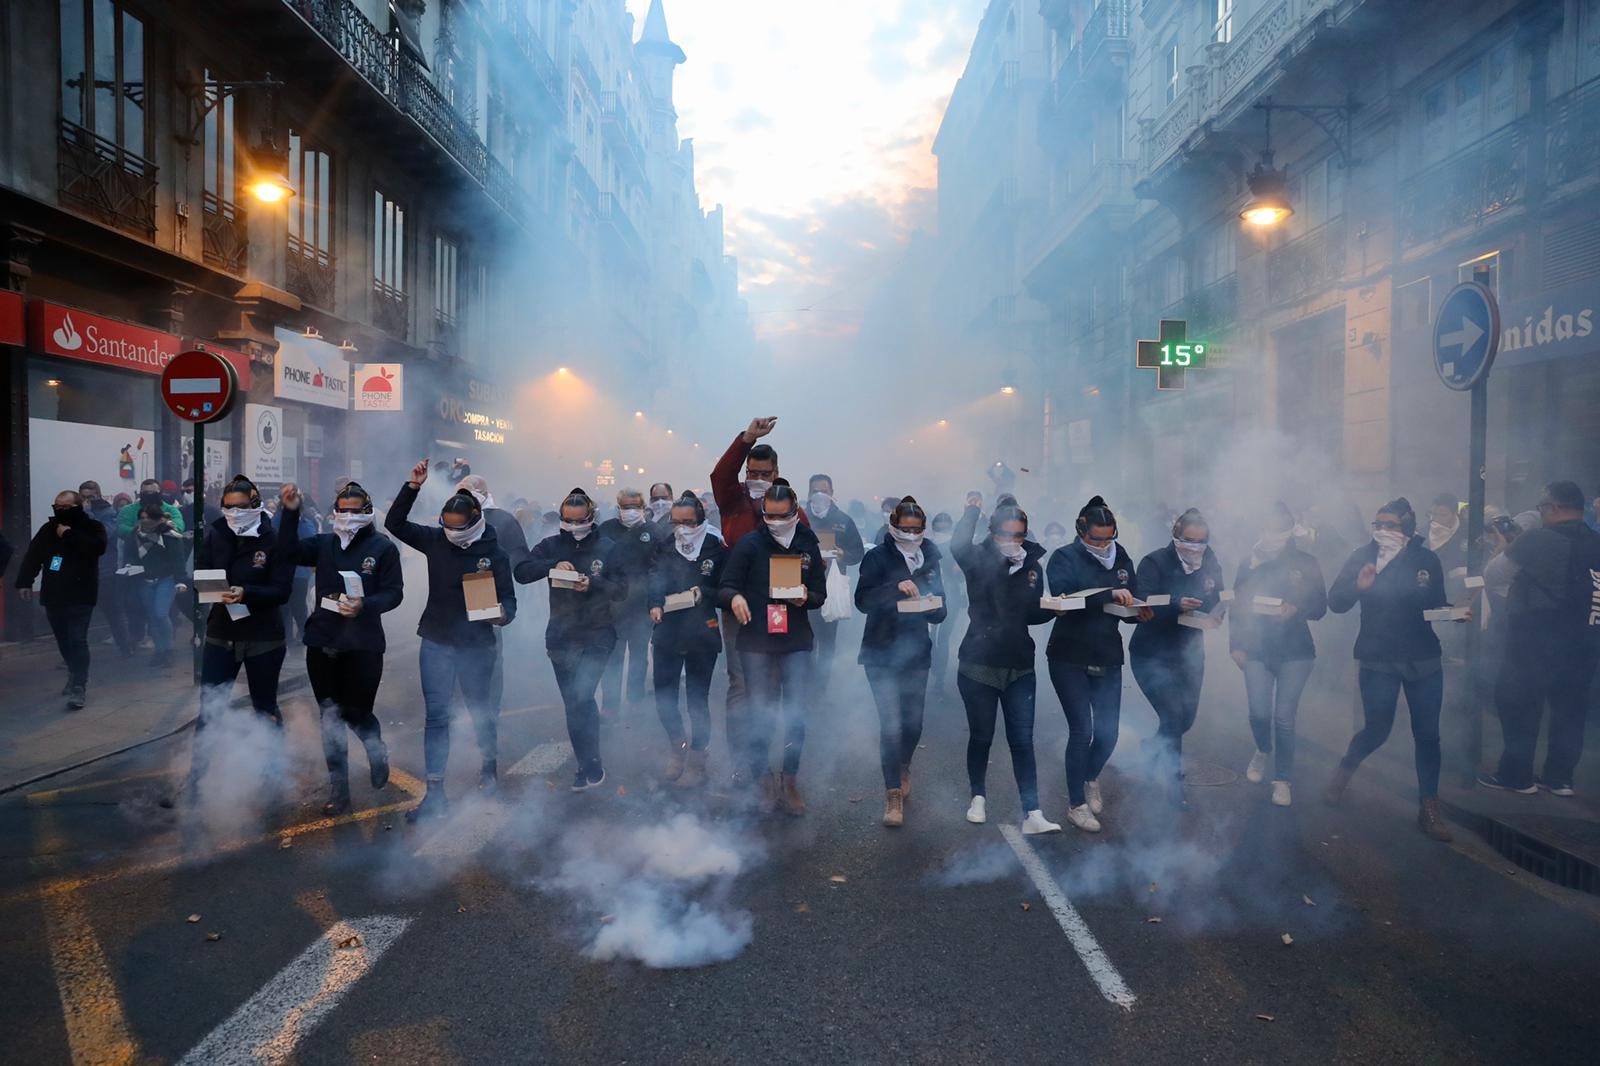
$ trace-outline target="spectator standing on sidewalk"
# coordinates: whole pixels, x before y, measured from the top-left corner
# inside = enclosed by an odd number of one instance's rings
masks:
[[[124,541],[124,556],[127,565],[141,567],[143,572],[135,575],[132,587],[139,595],[142,613],[154,645],[154,654],[149,664],[152,668],[163,669],[171,665],[174,633],[169,611],[175,593],[185,582],[189,549],[189,542],[173,528],[169,518],[159,505],[144,505],[133,532]]]
[[[55,497],[52,516],[38,529],[24,556],[16,580],[19,596],[25,601],[33,598],[32,583],[42,574],[39,595],[69,674],[65,691],[67,710],[78,710],[85,705],[90,655],[87,632],[98,594],[99,557],[107,551],[106,529],[84,511],[81,494],[65,489]]]

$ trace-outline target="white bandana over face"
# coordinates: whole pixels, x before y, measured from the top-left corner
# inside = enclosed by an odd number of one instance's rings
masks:
[[[670,512],[672,505],[672,500],[664,498],[655,498],[650,501],[649,505],[653,519],[658,520],[665,518]]]
[[[592,531],[595,525],[592,521],[577,523],[571,523],[563,521],[559,524],[561,530],[570,534],[576,540],[582,542]]]
[[[375,515],[371,513],[336,511],[333,517],[334,532],[338,537],[342,549],[347,549],[357,533],[373,523]]]
[[[1175,538],[1172,542],[1184,571],[1186,575],[1195,573],[1202,565],[1207,546],[1205,542],[1193,542]]]
[[[1427,542],[1429,549],[1436,552],[1450,542],[1459,529],[1460,521],[1458,516],[1453,523],[1447,524],[1431,520]]]
[[[258,506],[251,508],[223,508],[223,515],[229,528],[237,537],[259,537],[261,519],[264,513],[264,507]]]
[[[1116,542],[1112,541],[1103,548],[1098,548],[1080,539],[1081,543],[1090,555],[1105,569],[1109,570],[1115,565],[1116,555]]]
[[[1009,565],[1008,574],[1014,574],[1020,570],[1026,561],[1026,545],[1022,540],[1015,543],[996,542],[996,548]]]
[[[758,502],[763,499],[772,486],[772,482],[758,479],[747,479],[745,485],[751,499]]]
[[[795,514],[783,519],[763,519],[769,533],[786,549],[791,547],[799,521],[799,515]]]
[[[891,525],[889,533],[897,548],[905,559],[911,570],[915,571],[923,565],[924,559],[922,548],[925,534],[921,533],[913,534],[903,532]]]
[[[831,494],[819,491],[811,494],[809,501],[809,506],[813,515],[819,518],[824,517],[833,506],[833,498]]]
[[[442,527],[447,538],[455,547],[464,548],[470,546],[481,538],[486,528],[486,519],[480,514],[479,520],[471,525],[460,528],[455,528],[447,526]]]
[[[618,511],[618,519],[625,528],[634,528],[644,521],[644,511],[639,508],[625,508]]]
[[[1375,530],[1372,538],[1377,544],[1379,549],[1375,565],[1380,574],[1397,556],[1410,540],[1402,530]]]
[[[707,523],[703,522],[693,526],[678,526],[674,528],[674,540],[675,548],[682,557],[691,561],[698,559],[707,533]]]
[[[1292,530],[1264,532],[1253,547],[1252,552],[1252,566],[1258,566],[1262,563],[1280,555],[1288,544],[1293,534]]]

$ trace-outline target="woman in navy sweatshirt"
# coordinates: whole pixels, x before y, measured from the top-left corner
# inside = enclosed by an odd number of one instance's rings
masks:
[[[727,553],[721,541],[708,531],[704,507],[698,498],[687,492],[668,510],[667,523],[670,539],[660,539],[649,567],[648,612],[653,624],[654,693],[658,715],[673,749],[663,777],[680,788],[698,788],[706,783],[706,753],[712,735],[708,693],[722,641],[717,610],[717,591]],[[667,611],[666,598],[690,592],[696,597],[692,605]],[[680,677],[685,680],[685,700],[690,729],[686,738],[678,701]]]
[[[1118,542],[1117,520],[1101,496],[1094,496],[1079,513],[1076,523],[1077,540],[1056,550],[1049,559],[1047,574],[1052,595],[1065,596],[1092,589],[1102,590],[1086,598],[1083,609],[1059,612],[1046,651],[1051,679],[1070,727],[1064,762],[1069,796],[1068,820],[1084,832],[1100,832],[1104,801],[1098,780],[1118,741],[1124,652],[1120,627],[1124,621],[1148,621],[1152,616],[1149,608],[1141,608],[1136,619],[1126,619],[1105,610],[1108,605],[1127,607],[1137,600],[1138,582],[1131,558]]]
[[[1416,515],[1403,496],[1383,506],[1374,517],[1372,541],[1353,552],[1328,592],[1329,608],[1340,614],[1360,604],[1360,630],[1354,647],[1364,719],[1325,792],[1327,802],[1337,805],[1359,764],[1386,741],[1392,730],[1400,692],[1404,689],[1414,743],[1419,795],[1418,827],[1431,838],[1446,842],[1452,838],[1439,812],[1437,796],[1441,762],[1440,719],[1444,686],[1440,642],[1423,611],[1447,606],[1443,567],[1439,558],[1416,533]]]
[[[1170,596],[1169,605],[1153,607],[1151,621],[1136,628],[1128,647],[1133,676],[1158,717],[1159,726],[1156,738],[1161,772],[1169,779],[1171,802],[1181,809],[1187,806],[1183,793],[1182,738],[1195,722],[1204,675],[1205,655],[1204,631],[1181,623],[1183,616],[1212,612],[1220,602],[1223,585],[1223,571],[1209,544],[1210,529],[1202,513],[1192,508],[1181,514],[1172,527],[1170,543],[1146,555],[1137,568],[1137,585],[1144,597]]]
[[[880,720],[880,760],[886,791],[884,824],[896,828],[904,823],[904,800],[910,793],[911,763],[921,737],[929,675],[932,663],[932,641],[928,626],[941,624],[946,616],[940,550],[926,539],[927,515],[912,496],[903,497],[891,513],[890,524],[881,543],[864,554],[854,599],[857,608],[867,615],[858,661],[864,666]],[[937,596],[942,604],[932,611],[902,612],[899,605],[904,601]]]

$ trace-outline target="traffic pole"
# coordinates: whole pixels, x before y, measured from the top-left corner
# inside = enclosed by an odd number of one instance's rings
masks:
[[[1468,525],[1468,575],[1478,578],[1483,572],[1483,552],[1484,514],[1486,491],[1486,448],[1488,397],[1488,374],[1482,374],[1470,390]],[[1471,720],[1469,730],[1469,759],[1463,771],[1463,787],[1472,787],[1483,760],[1483,704],[1481,692],[1493,680],[1481,676],[1480,648],[1487,596],[1480,594],[1476,599],[1474,617],[1468,625],[1465,657],[1467,705]]]
[[[197,561],[202,557],[202,547],[205,534],[204,521],[204,422],[195,422],[193,426],[193,466],[192,473],[195,489],[191,521],[193,532],[192,558]],[[194,630],[193,651],[193,680],[196,687],[200,684],[204,634],[204,622],[209,606],[198,603],[198,593],[191,588]]]

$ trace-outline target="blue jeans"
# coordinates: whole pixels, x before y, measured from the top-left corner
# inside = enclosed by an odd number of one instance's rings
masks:
[[[1069,736],[1065,756],[1065,766],[1070,805],[1076,807],[1085,804],[1085,782],[1097,780],[1108,761],[1118,741],[1120,729],[1121,667],[1105,667],[1096,675],[1087,667],[1053,659],[1049,664],[1050,676],[1068,722]]]
[[[1313,659],[1295,660],[1271,664],[1250,657],[1244,667],[1250,724],[1258,751],[1275,753],[1273,781],[1292,781],[1296,736],[1296,724],[1299,701],[1315,664]]]
[[[742,651],[743,674],[749,701],[748,764],[757,779],[770,771],[770,747],[780,716],[784,722],[783,773],[797,774],[806,736],[805,686],[813,679],[813,659],[809,650],[775,654]]]
[[[497,715],[491,699],[491,682],[495,664],[496,645],[460,646],[440,643],[424,638],[419,651],[421,686],[426,709],[424,741],[426,775],[430,781],[443,781],[450,750],[449,724],[454,694],[458,684],[472,718],[481,755],[485,763],[495,762],[497,747]]]
[[[1033,739],[1037,676],[1031,671],[1013,681],[1003,690],[961,673],[957,670],[957,687],[965,708],[969,726],[967,766],[971,796],[986,796],[986,772],[998,711],[1003,713],[1006,735],[1022,806],[1025,812],[1039,808],[1035,754]]]
[[[173,628],[169,613],[174,593],[175,577],[164,577],[151,580],[142,580],[137,587],[139,593],[141,609],[146,617],[148,630],[154,645],[154,649],[158,654],[172,651],[174,637]]]
[[[886,790],[900,788],[902,771],[909,768],[922,735],[928,682],[928,670],[920,667],[895,667],[867,665],[865,669],[869,686],[877,708],[880,725],[880,762]]]
[[[607,661],[614,650],[609,644],[548,647],[548,651],[564,706],[567,728],[578,766],[592,779],[599,777],[602,771],[598,706],[595,699]]]
[[[677,747],[689,742],[693,751],[706,751],[711,739],[711,724],[708,695],[718,654],[717,650],[696,651],[687,653],[663,649],[660,644],[652,646],[654,673],[654,692],[658,716],[671,742]],[[685,702],[691,731],[686,737],[678,702],[680,676],[685,680]]]
[[[1353,738],[1341,765],[1352,771],[1388,739],[1396,716],[1399,694],[1404,689],[1414,743],[1419,800],[1437,797],[1441,763],[1440,724],[1445,674],[1441,668],[1418,678],[1404,679],[1398,674],[1363,667],[1359,670],[1359,686],[1364,712],[1364,726]]]

